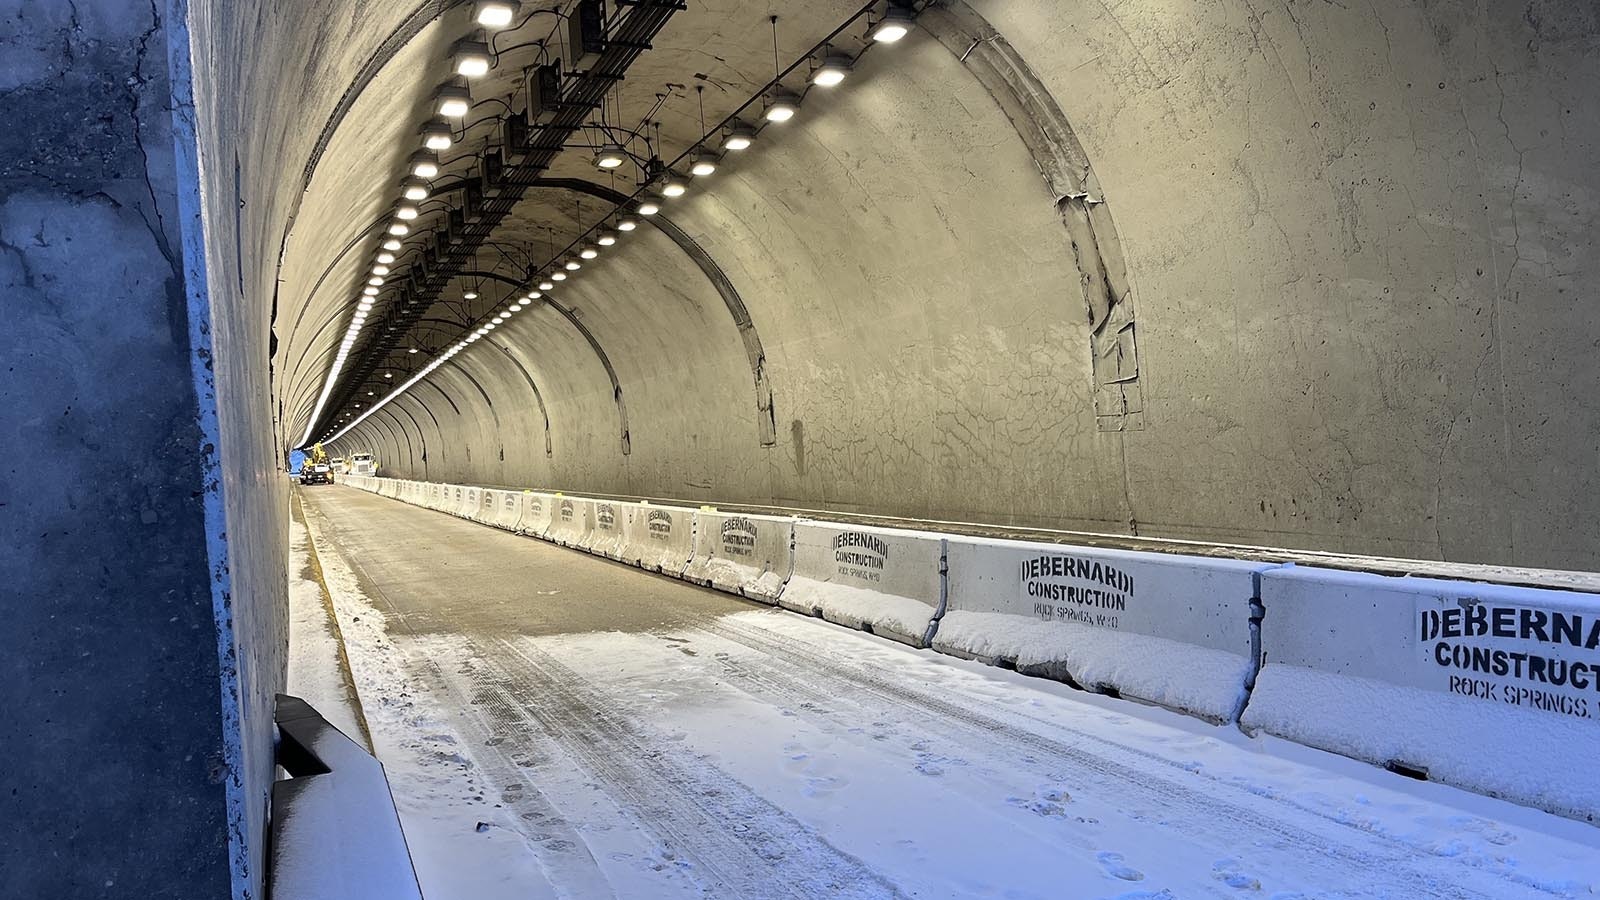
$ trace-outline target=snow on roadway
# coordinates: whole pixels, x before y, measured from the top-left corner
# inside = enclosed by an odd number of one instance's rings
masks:
[[[1153,709],[906,647],[780,610],[752,609],[677,632],[556,636],[412,635],[367,598],[348,562],[322,538],[313,518],[312,527],[379,756],[387,768],[424,891],[430,899],[531,897],[1312,898],[1542,898],[1600,896],[1600,829],[1436,785],[1412,782],[1351,761]]]

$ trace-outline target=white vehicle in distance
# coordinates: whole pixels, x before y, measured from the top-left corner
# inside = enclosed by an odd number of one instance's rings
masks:
[[[331,459],[330,464],[332,472],[336,475],[348,474],[349,469],[344,458],[340,457]]]
[[[350,474],[361,476],[376,476],[376,465],[372,452],[357,453],[352,456],[350,462]]]

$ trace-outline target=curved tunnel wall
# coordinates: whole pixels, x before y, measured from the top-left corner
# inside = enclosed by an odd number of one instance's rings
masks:
[[[777,426],[775,447],[762,446],[748,360],[737,331],[711,284],[662,234],[634,237],[558,297],[580,314],[614,364],[625,396],[631,448],[621,453],[617,408],[605,373],[576,331],[548,308],[503,327],[492,339],[526,360],[548,403],[554,452],[525,424],[533,402],[525,382],[484,347],[457,358],[477,371],[502,430],[486,434],[484,397],[457,385],[468,406],[444,420],[433,478],[754,503],[1560,567],[1593,567],[1600,517],[1594,485],[1598,315],[1592,300],[1595,127],[1593,22],[1575,14],[1480,19],[1466,8],[1363,10],[1219,2],[1115,12],[1045,3],[974,3],[1065,114],[1092,166],[1082,199],[1115,212],[1116,232],[1098,235],[1111,263],[1125,267],[1134,333],[1109,347],[1090,338],[1090,308],[1066,204],[1039,175],[1037,139],[933,36],[869,54],[845,89],[809,98],[800,117],[667,211],[721,266],[744,299],[764,344]],[[1131,391],[1133,410],[1109,416],[1092,353],[1107,350],[1137,359],[1115,373]],[[974,20],[943,12],[928,28],[955,46]],[[421,476],[388,444],[376,448],[395,475]]]
[[[594,349],[568,318],[549,306],[525,313],[433,374],[404,401],[428,436],[426,469],[412,422],[353,433],[337,450],[373,449],[391,473],[410,477],[843,510],[1530,565],[1593,568],[1600,525],[1594,478],[1597,429],[1593,236],[1598,73],[1583,53],[1600,29],[1589,16],[1553,5],[1530,16],[1452,5],[1374,10],[1232,0],[1108,9],[1029,1],[971,3],[999,38],[955,9],[933,13],[911,41],[868,53],[844,88],[810,94],[801,114],[666,211],[715,261],[744,301],[762,346],[773,424],[764,435],[751,356],[715,285],[667,236],[642,228],[556,297],[593,334],[616,374],[621,400]],[[290,241],[316,241],[313,209],[379,211],[382,189],[349,168],[307,194]],[[1071,172],[1081,196],[1041,175],[1037,103],[1059,107],[1091,171]],[[999,97],[975,69],[997,47],[1007,48],[1047,96]],[[316,399],[322,368],[302,365],[276,387],[290,418]],[[283,293],[303,300],[308,321],[337,321],[310,291],[320,271],[286,271]],[[1073,215],[1116,226],[1095,232],[1097,258],[1089,261]],[[344,47],[345,59],[308,61],[313,70],[349,74],[364,56]],[[1093,302],[1113,273],[1111,322]],[[327,192],[348,180],[359,199]]]

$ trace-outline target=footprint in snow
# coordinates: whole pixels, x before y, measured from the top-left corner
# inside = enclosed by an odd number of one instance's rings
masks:
[[[1108,875],[1126,881],[1141,881],[1145,877],[1142,872],[1123,864],[1124,856],[1118,852],[1105,851],[1097,854],[1097,860],[1105,870]]]
[[[1241,890],[1258,891],[1262,888],[1259,880],[1240,871],[1240,861],[1236,859],[1223,859],[1214,863],[1212,872],[1213,877],[1230,887]]]

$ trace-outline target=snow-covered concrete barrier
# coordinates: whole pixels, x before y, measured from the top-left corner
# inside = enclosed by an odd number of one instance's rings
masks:
[[[794,518],[724,513],[706,509],[694,512],[694,554],[682,574],[685,579],[768,603],[775,603],[793,568],[792,545]]]
[[[919,647],[926,647],[943,607],[945,540],[941,535],[926,532],[847,525],[801,519],[794,524],[794,572],[777,600],[782,607],[818,616],[835,623],[879,634]]]
[[[1287,566],[1262,574],[1261,672],[1242,720],[1243,727],[1591,822],[1600,816],[1600,771],[1594,760],[1600,744],[1600,595],[1489,584]]]
[[[557,494],[554,499],[554,510],[551,524],[545,535],[546,539],[570,547],[579,547],[593,529],[594,512],[592,501]]]
[[[948,601],[932,642],[935,650],[1015,667],[1020,671],[1064,680],[1095,690],[1147,701],[1218,722],[1236,721],[1256,671],[1254,606],[1257,575],[1272,564],[1028,542],[954,537],[947,538]]]
[[[593,525],[588,535],[580,544],[581,548],[591,553],[616,560],[622,559],[622,548],[625,541],[625,525],[626,509],[630,504],[607,500],[591,500],[593,512]]]
[[[694,511],[688,508],[629,503],[624,529],[625,539],[621,552],[622,561],[653,571],[680,577],[694,552]]]
[[[521,494],[521,508],[517,531],[521,534],[544,538],[551,524],[555,499],[553,495],[527,491]]]

